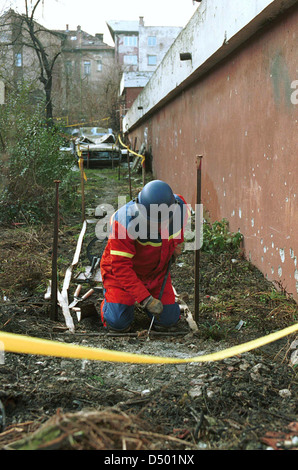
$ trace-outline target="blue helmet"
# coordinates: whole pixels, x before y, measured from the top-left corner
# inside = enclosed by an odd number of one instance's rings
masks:
[[[165,205],[170,209],[176,202],[175,197],[171,188],[168,184],[163,181],[159,180],[153,180],[145,185],[144,187],[138,195],[137,204],[141,204],[146,210],[146,216],[148,220],[161,220],[164,218],[159,214],[157,216],[156,209],[157,206]]]

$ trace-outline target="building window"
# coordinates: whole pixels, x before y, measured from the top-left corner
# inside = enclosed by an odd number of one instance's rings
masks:
[[[137,46],[137,36],[125,36],[124,39],[124,45],[127,46]]]
[[[98,72],[102,71],[102,60],[100,59],[99,58],[96,62],[97,66],[97,71],[100,71]]]
[[[91,74],[91,62],[89,61],[84,61],[84,75],[87,76]]]
[[[138,61],[138,59],[137,55],[125,55],[124,58],[124,64],[129,65],[137,65]]]
[[[155,66],[157,63],[157,56],[155,55],[148,55],[148,65]]]
[[[156,37],[154,36],[149,36],[148,39],[148,46],[156,46]]]
[[[71,60],[67,60],[65,64],[66,75],[69,76],[72,74],[72,62]]]
[[[16,53],[15,56],[15,66],[18,67],[22,67],[22,54],[20,53]]]

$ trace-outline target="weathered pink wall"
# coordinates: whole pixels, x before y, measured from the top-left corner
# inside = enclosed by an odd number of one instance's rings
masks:
[[[224,218],[229,220],[231,230],[243,233],[246,256],[272,281],[277,281],[298,300],[298,181],[297,136],[298,104],[292,103],[294,90],[291,86],[292,82],[298,79],[297,62],[297,38],[298,8],[296,7],[260,32],[231,56],[152,116],[147,122],[130,134],[131,139],[137,135],[140,142],[147,127],[148,142],[152,147],[154,173],[157,178],[166,180],[176,192],[183,194],[189,203],[195,205],[196,189],[196,177],[195,156],[203,154],[202,191],[202,202],[212,221]]]

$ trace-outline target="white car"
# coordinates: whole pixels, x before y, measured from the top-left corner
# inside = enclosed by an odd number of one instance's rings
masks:
[[[107,129],[96,127],[84,127],[79,129],[79,136],[76,140],[75,144],[77,157],[81,154],[84,160],[84,166],[112,166],[121,162],[121,150],[116,144],[115,137],[111,129]]]

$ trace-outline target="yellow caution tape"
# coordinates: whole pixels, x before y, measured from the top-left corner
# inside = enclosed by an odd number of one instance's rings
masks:
[[[120,137],[120,136],[119,134],[115,145],[116,145],[119,139],[120,144],[128,150],[129,152],[130,153],[142,159],[141,163],[142,165],[145,160],[145,156],[137,153],[130,149],[129,148],[129,147],[125,145],[122,141]]]
[[[87,181],[87,177],[84,170],[84,159],[82,155],[82,150],[81,152],[80,148],[78,144],[77,156],[78,154],[79,162],[79,168],[81,172],[82,175],[83,173],[84,180]]]
[[[252,341],[210,354],[195,357],[185,358],[164,357],[145,355],[141,355],[134,353],[129,353],[96,348],[87,347],[47,340],[9,333],[0,332],[0,350],[16,353],[49,356],[110,362],[154,364],[171,364],[218,361],[241,354],[268,344],[288,335],[298,331],[298,323],[292,326]]]
[[[66,119],[66,123],[65,127],[88,127],[92,124],[98,124],[103,121],[107,121],[111,119],[110,117],[106,117],[99,120],[90,121],[88,122],[84,122],[72,124],[68,124],[68,116],[62,116],[64,117],[60,117],[54,118],[58,121],[61,121]]]

